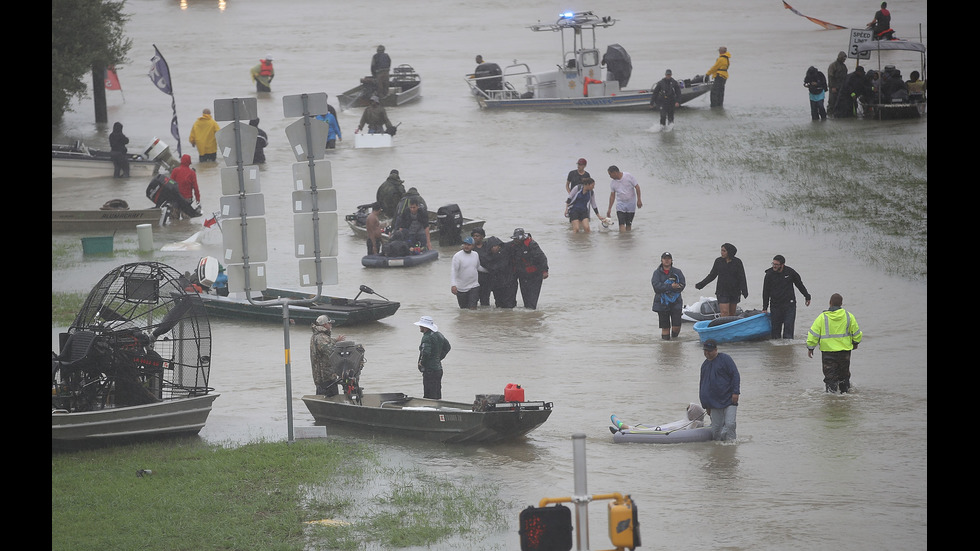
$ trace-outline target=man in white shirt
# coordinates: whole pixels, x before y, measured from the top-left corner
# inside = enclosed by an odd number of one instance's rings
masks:
[[[479,298],[479,268],[480,264],[479,255],[473,252],[474,244],[473,238],[468,236],[462,241],[462,249],[453,256],[451,274],[451,292],[456,296],[460,309],[477,309]]]
[[[642,207],[641,193],[639,185],[635,178],[629,173],[621,171],[616,165],[609,166],[608,173],[611,178],[611,190],[607,212],[607,219],[611,214],[612,210],[615,205],[620,232],[630,231],[636,209]]]

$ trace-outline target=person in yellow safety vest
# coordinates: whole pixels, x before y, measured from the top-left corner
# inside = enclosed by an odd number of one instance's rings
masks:
[[[835,392],[847,393],[850,388],[850,360],[851,350],[857,349],[863,335],[856,318],[842,307],[843,297],[836,293],[830,297],[829,309],[817,316],[810,328],[807,339],[808,356],[812,359],[814,349],[819,345],[822,358],[822,368],[827,392]]]

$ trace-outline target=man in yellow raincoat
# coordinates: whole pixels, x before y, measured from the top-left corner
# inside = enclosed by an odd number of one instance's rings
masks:
[[[817,316],[810,328],[807,339],[808,356],[812,359],[814,349],[819,345],[822,358],[822,368],[827,392],[835,392],[847,393],[850,388],[850,360],[851,350],[857,349],[863,335],[856,318],[842,307],[842,295],[835,293],[830,298],[829,309]]]

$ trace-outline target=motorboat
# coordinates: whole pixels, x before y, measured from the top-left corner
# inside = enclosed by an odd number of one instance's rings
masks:
[[[139,262],[120,266],[112,270],[94,286],[68,330],[59,335],[60,352],[52,352],[52,447],[69,447],[91,443],[108,443],[166,436],[197,434],[205,425],[213,402],[218,396],[209,385],[211,362],[211,336],[208,316],[197,294],[187,292],[181,274],[171,267],[157,262]]]
[[[411,65],[402,64],[391,69],[389,77],[389,93],[384,97],[380,98],[380,104],[385,107],[396,107],[417,100],[421,98],[421,78]],[[341,111],[352,108],[367,107],[370,103],[370,97],[377,93],[376,79],[372,76],[360,78],[360,84],[338,95],[337,97]]]
[[[739,316],[725,316],[712,320],[705,320],[696,322],[693,327],[694,331],[698,333],[701,343],[712,338],[718,343],[723,343],[769,339],[771,335],[771,322],[769,313],[756,313],[759,311],[748,311]]]
[[[107,208],[84,210],[52,210],[52,231],[115,231],[121,229],[135,229],[137,225],[148,224],[158,227],[164,210],[158,207],[139,209],[132,209],[126,208]]]
[[[71,144],[52,144],[52,178],[111,178],[115,172],[110,151],[89,148],[79,140]],[[128,154],[130,178],[150,178],[159,172],[161,168],[175,168],[176,163],[167,144],[155,138],[141,154]]]
[[[653,85],[645,89],[626,89],[632,70],[631,58],[622,46],[615,44],[608,46],[604,56],[596,45],[596,29],[613,26],[617,20],[610,17],[599,17],[590,12],[562,13],[555,23],[530,25],[530,30],[537,32],[560,32],[562,40],[562,63],[555,69],[544,72],[532,72],[528,64],[515,61],[501,70],[497,64],[483,63],[471,74],[466,75],[465,81],[482,109],[521,109],[544,110],[581,109],[650,110]],[[684,104],[711,91],[713,84],[708,76],[698,75],[691,78],[678,80],[682,88],[679,103]],[[570,33],[571,39],[566,43],[566,32]]]
[[[482,219],[463,217],[455,203],[438,208],[435,212],[428,210],[429,222],[429,235],[432,242],[438,241],[440,245],[448,245],[459,244],[462,238],[470,235],[473,229],[482,228],[485,223]],[[345,219],[356,236],[366,240],[367,236],[366,220],[373,203],[359,205],[354,213],[346,215]],[[387,243],[393,230],[391,226],[393,220],[386,218],[379,221],[382,227],[382,241]]]
[[[155,206],[141,209],[130,209],[129,204],[121,199],[114,199],[106,202],[98,209],[52,210],[52,231],[115,231],[121,229],[133,229],[142,224],[164,227],[179,221],[192,219],[202,215],[200,208],[181,196],[177,183],[164,173],[158,173],[152,177],[146,191],[146,196]]]
[[[400,435],[408,438],[446,443],[492,443],[517,439],[524,436],[546,422],[552,412],[553,403],[541,401],[504,401],[504,395],[477,395],[473,403],[411,397],[401,392],[365,394],[355,385],[345,384],[345,392],[334,396],[316,395],[304,395],[302,399],[318,425],[345,427],[362,431]]]
[[[288,318],[293,323],[312,323],[318,316],[326,314],[334,321],[333,326],[349,326],[374,322],[393,315],[400,308],[400,303],[386,299],[361,298],[361,293],[378,294],[367,285],[361,285],[358,293],[352,299],[333,296],[317,296],[308,292],[274,288],[268,288],[254,294],[251,301],[244,297],[244,293],[235,293],[235,296],[220,296],[209,291],[200,295],[205,308],[211,316],[218,317],[270,321],[283,323],[283,307],[279,300],[285,298],[298,303],[289,305]],[[307,302],[316,298],[312,303]]]
[[[926,115],[927,107],[927,91],[924,90],[921,97],[910,96],[901,98],[882,98],[876,91],[872,97],[862,97],[858,99],[863,111],[862,119],[885,120],[918,118]],[[926,48],[924,44],[907,40],[898,39],[894,40],[876,40],[859,43],[855,46],[855,51],[859,58],[863,54],[872,52],[876,53],[879,74],[883,73],[881,60],[882,52],[916,52],[920,54],[920,74],[922,79],[926,81]]]
[[[706,320],[714,320],[721,316],[717,298],[701,296],[698,301],[689,305],[684,305],[682,311],[682,321],[696,322]],[[743,311],[740,306],[736,306],[736,310],[735,315],[740,315]]]

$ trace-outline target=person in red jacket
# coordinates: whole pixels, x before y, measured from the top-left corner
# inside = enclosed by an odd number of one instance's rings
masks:
[[[180,194],[189,202],[195,199],[199,204],[201,200],[199,188],[196,176],[196,171],[190,167],[191,163],[191,156],[185,153],[181,158],[181,162],[180,166],[173,169],[170,176],[178,185]]]

